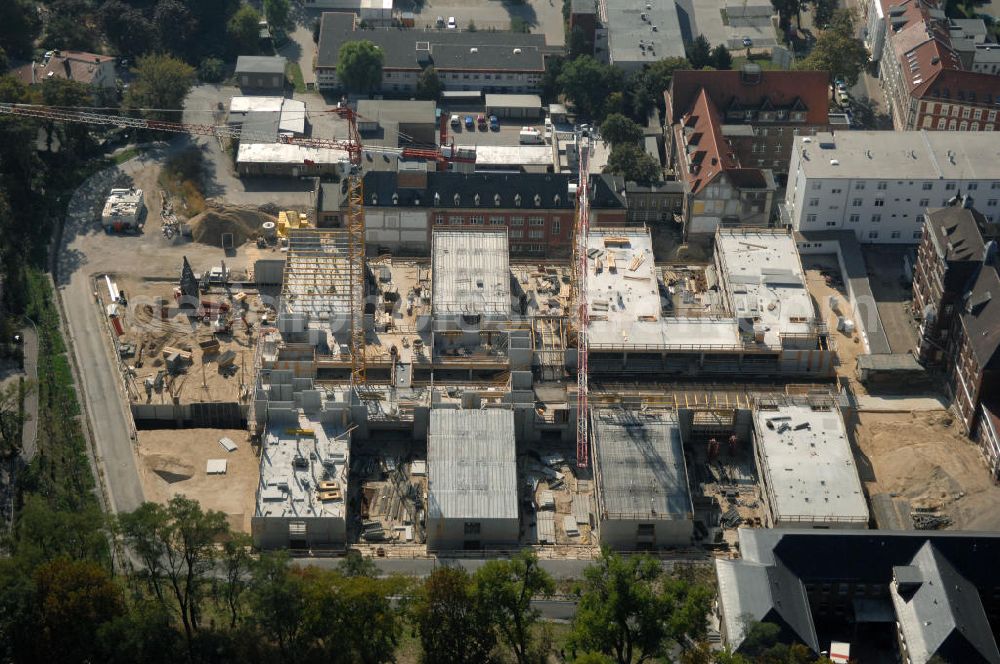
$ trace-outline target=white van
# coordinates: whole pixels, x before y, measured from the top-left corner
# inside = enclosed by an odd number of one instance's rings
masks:
[[[544,139],[541,133],[536,129],[532,127],[522,127],[519,133],[519,142],[522,144],[540,144],[544,143]]]

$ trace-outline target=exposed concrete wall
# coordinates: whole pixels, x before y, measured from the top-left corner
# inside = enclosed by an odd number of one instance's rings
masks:
[[[693,519],[659,520],[602,519],[599,523],[599,540],[602,545],[617,549],[634,551],[644,547],[679,547],[691,545],[693,533]],[[641,538],[637,535],[639,524],[652,524],[654,528],[654,536]]]
[[[497,519],[475,520],[480,526],[478,535],[465,536],[465,519],[434,519],[428,517],[426,532],[428,550],[460,550],[466,548],[466,543],[473,543],[473,548],[482,547],[517,547],[519,536],[519,519]]]

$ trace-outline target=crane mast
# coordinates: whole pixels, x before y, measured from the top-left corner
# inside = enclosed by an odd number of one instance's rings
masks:
[[[588,450],[589,411],[588,406],[588,338],[589,308],[587,297],[588,260],[587,255],[589,228],[590,199],[589,194],[589,155],[590,151],[589,138],[579,140],[579,181],[576,200],[576,217],[574,251],[576,303],[577,354],[577,466],[584,469],[589,465]]]

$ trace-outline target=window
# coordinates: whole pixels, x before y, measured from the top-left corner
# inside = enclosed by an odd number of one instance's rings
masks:
[[[445,217],[442,215],[437,215],[435,218],[435,224],[438,225],[443,225],[445,222]]]
[[[821,190],[822,186],[822,182],[816,181],[818,182],[813,182],[811,185],[811,189],[816,191]]]
[[[921,239],[922,236],[922,232],[921,231],[917,231],[913,233],[913,239]]]
[[[807,223],[812,223],[816,222],[817,218],[817,214],[807,214],[806,219]]]
[[[894,231],[890,234],[892,239],[897,239],[901,237],[901,232],[899,231]]]
[[[544,230],[539,230],[533,229],[529,231],[529,239],[544,239],[545,235]]]
[[[956,189],[956,183],[951,182],[947,183],[946,183],[945,187],[946,191],[952,191]]]
[[[854,198],[852,201],[852,206],[854,207],[858,207],[862,206],[863,200],[864,199],[858,198]]]
[[[809,207],[818,207],[819,205],[819,199],[817,198],[813,198],[809,200]]]
[[[915,221],[918,223],[923,223],[924,221],[924,215],[920,214],[921,215],[916,215]]]
[[[481,526],[480,522],[464,522],[464,532],[465,536],[476,536],[480,535],[481,530]]]
[[[991,190],[995,190],[1000,189],[1000,182],[995,182],[991,183]]]
[[[512,239],[521,239],[523,236],[523,231],[521,230],[510,230],[509,233],[509,237]]]
[[[883,207],[885,203],[885,200],[881,198],[877,198],[874,202],[874,206],[877,207]]]
[[[545,221],[544,217],[528,217],[528,224],[531,226],[545,226]]]
[[[653,537],[655,533],[655,524],[638,524],[637,529],[637,537]]]
[[[838,224],[834,221],[827,221],[826,224],[827,227],[834,227]]]
[[[989,199],[987,202],[987,207],[996,207],[997,205],[997,199]]]
[[[524,226],[524,217],[516,216],[510,218],[511,225],[516,226]]]
[[[554,219],[551,225],[551,229],[554,234],[558,234],[561,229],[561,223],[559,219]]]
[[[464,217],[458,216],[449,217],[449,223],[452,225],[460,225],[464,224]]]
[[[835,188],[831,190],[832,195],[833,194],[838,194],[842,193],[842,189],[836,188]]]
[[[469,219],[469,223],[475,225],[483,225],[485,220],[484,216],[471,216]]]
[[[922,208],[926,208],[929,204],[929,199],[927,198],[921,198],[919,202],[919,206]]]
[[[491,216],[489,219],[489,224],[493,226],[502,226],[505,222],[503,216]]]
[[[932,190],[933,186],[933,183],[929,182],[924,182],[922,185],[922,190]]]
[[[849,222],[856,223],[860,221],[860,215],[858,214],[851,214],[849,218]]]
[[[871,222],[875,223],[879,223],[881,220],[881,214],[873,214],[871,218]]]
[[[978,183],[968,183],[967,186],[967,190],[972,191],[977,190],[978,188]]]
[[[877,189],[880,190],[886,190],[887,188],[887,182],[882,181],[877,183]]]
[[[878,231],[870,231],[868,234],[868,238],[871,239],[876,239],[880,236]]]
[[[861,181],[857,182],[856,182],[854,186],[855,190],[864,190],[865,188],[865,182]]]

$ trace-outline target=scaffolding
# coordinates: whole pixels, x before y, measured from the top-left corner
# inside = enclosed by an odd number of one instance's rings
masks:
[[[363,279],[360,285],[362,295],[358,298],[356,288],[349,234],[339,229],[298,229],[289,231],[282,289],[282,308],[288,314],[305,314],[308,323],[319,321],[335,330],[346,323],[351,330],[355,310],[363,306]]]

